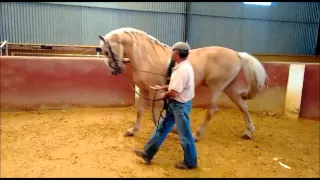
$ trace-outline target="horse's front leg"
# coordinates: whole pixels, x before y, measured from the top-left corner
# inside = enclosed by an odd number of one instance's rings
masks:
[[[125,137],[129,136],[133,136],[135,133],[141,129],[141,120],[145,109],[145,105],[146,101],[143,97],[147,97],[147,91],[143,89],[140,89],[140,96],[138,98],[137,112],[137,116],[136,121],[133,127],[127,130],[127,131],[124,135]]]

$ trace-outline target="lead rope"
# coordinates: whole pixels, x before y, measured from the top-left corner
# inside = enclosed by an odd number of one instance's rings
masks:
[[[123,75],[124,78],[130,88],[140,97],[148,101],[152,101],[152,105],[153,121],[155,126],[158,130],[160,120],[162,119],[160,118],[164,118],[163,115],[162,116],[164,110],[167,110],[167,106],[164,106],[162,109],[158,118],[158,119],[157,121],[155,115],[154,111],[155,105],[154,105],[156,101],[160,101],[163,100],[167,105],[167,103],[166,99],[161,99],[163,98],[157,99],[156,98],[156,94],[158,93],[153,93],[155,94],[153,99],[146,98],[140,95],[130,83],[126,76]],[[155,90],[156,92],[159,90]]]
[[[164,119],[163,112],[164,110],[168,111],[169,105],[168,107],[169,103],[168,105],[168,99],[164,98],[166,99],[163,99],[164,103],[162,110],[161,109],[160,114],[159,116],[157,125],[155,124],[156,127],[160,134],[162,134],[164,129],[166,128],[164,127],[163,127],[161,131],[160,132],[159,126],[161,118]],[[170,65],[169,63],[168,73],[168,77],[171,77],[173,67],[175,66],[175,62],[171,60]],[[153,101],[152,110],[153,115],[153,119],[155,119],[154,106],[154,102],[156,101]],[[167,80],[167,84],[171,83],[170,82],[170,80]],[[156,94],[155,92],[154,99],[156,98]],[[164,124],[162,125],[164,126]]]
[[[153,119],[155,126],[157,130],[161,135],[163,132],[164,128],[165,129],[163,126],[162,130],[160,129],[159,128],[161,118],[164,119],[163,112],[165,109],[167,112],[168,108],[167,103],[167,99],[166,98],[161,100],[165,101],[164,102],[164,105],[161,111],[160,112],[157,122],[156,124],[155,118],[156,119],[154,110],[155,108],[155,101],[153,101],[152,106],[152,111]],[[157,91],[154,93],[154,99],[156,98],[156,94],[158,93],[156,93],[159,90],[155,90]]]

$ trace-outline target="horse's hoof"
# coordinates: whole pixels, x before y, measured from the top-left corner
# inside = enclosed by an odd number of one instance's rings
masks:
[[[241,137],[241,139],[246,140],[251,140],[251,136],[247,135],[248,134],[243,134]]]
[[[134,136],[134,133],[133,133],[129,131],[127,131],[124,135],[124,137],[130,137]]]

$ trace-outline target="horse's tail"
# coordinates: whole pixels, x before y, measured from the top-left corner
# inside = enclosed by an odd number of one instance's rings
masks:
[[[242,59],[242,66],[248,85],[248,90],[244,93],[240,95],[245,99],[251,99],[253,98],[264,88],[265,82],[267,79],[267,75],[265,70],[263,66],[259,61],[258,59],[247,53],[243,52],[238,52],[239,57]]]

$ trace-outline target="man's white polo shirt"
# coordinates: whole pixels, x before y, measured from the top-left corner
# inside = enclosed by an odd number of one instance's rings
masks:
[[[193,68],[189,61],[185,60],[175,65],[174,69],[173,67],[173,72],[171,76],[168,90],[174,90],[180,93],[179,94],[179,95],[173,98],[171,98],[182,103],[188,102],[189,101],[193,99],[195,95],[194,88],[194,73]]]

